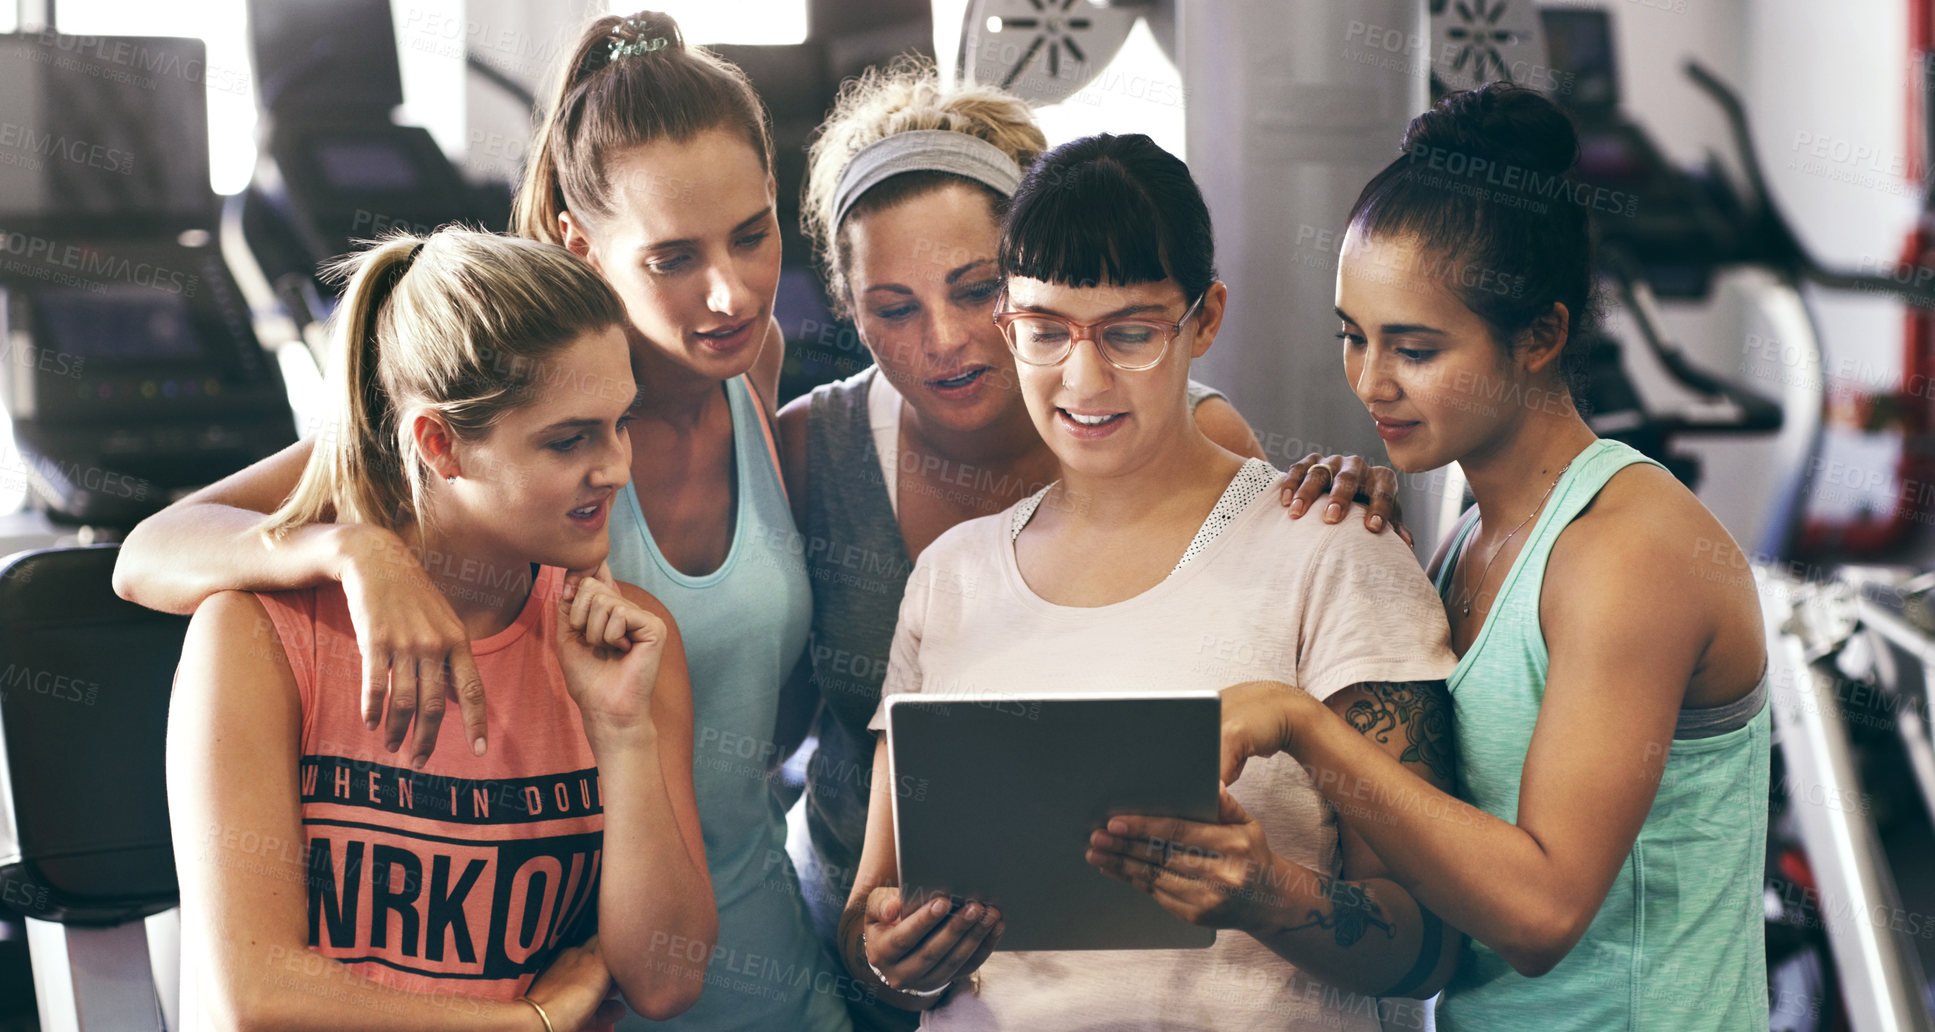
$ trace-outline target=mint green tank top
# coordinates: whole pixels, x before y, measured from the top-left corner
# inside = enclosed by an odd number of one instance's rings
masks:
[[[695,796],[719,920],[717,941],[698,1003],[672,1021],[651,1024],[633,1013],[618,1028],[689,1029],[710,1032],[850,1032],[845,1001],[865,993],[822,949],[811,927],[787,852],[785,814],[766,777],[781,686],[806,647],[812,595],[800,543],[753,396],[741,376],[723,384],[732,417],[736,503],[731,546],[720,568],[698,577],[686,576],[670,564],[653,541],[632,485],[623,489],[612,510],[609,562],[616,578],[649,590],[673,614],[684,644],[693,694]]]
[[[1762,902],[1770,754],[1769,710],[1764,704],[1745,725],[1712,737],[1674,741],[1652,808],[1599,911],[1580,942],[1553,970],[1538,978],[1521,977],[1492,949],[1474,940],[1436,1010],[1440,1032],[1703,1032],[1765,1032],[1768,1020]],[[1549,659],[1538,616],[1545,569],[1557,537],[1620,469],[1648,458],[1622,443],[1601,439],[1580,453],[1560,480],[1503,582],[1485,624],[1449,679],[1459,760],[1458,795],[1504,821],[1516,823],[1522,769],[1541,704]],[[1439,571],[1437,586],[1442,597],[1475,521],[1462,530]]]

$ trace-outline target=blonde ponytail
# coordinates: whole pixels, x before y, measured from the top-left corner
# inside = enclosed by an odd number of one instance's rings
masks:
[[[349,280],[335,322],[336,425],[323,430],[295,491],[258,529],[273,536],[298,525],[327,521],[368,523],[394,530],[421,511],[429,474],[426,465],[405,451],[404,412],[427,409],[438,414],[461,441],[482,437],[503,413],[529,399],[538,362],[589,333],[624,324],[624,307],[607,283],[585,263],[556,245],[446,227],[426,237],[394,235],[332,264],[330,274]]]

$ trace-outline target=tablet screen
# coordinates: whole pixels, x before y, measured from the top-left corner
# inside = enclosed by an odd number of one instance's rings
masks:
[[[1214,692],[1166,696],[1047,695],[961,696],[904,695],[889,697],[886,718],[895,797],[895,829],[903,897],[913,902],[936,894],[984,901],[1000,908],[1007,928],[997,950],[1161,949],[1208,947],[1216,940],[1214,930],[1184,923],[1136,888],[1108,877],[1085,861],[1089,834],[1116,814],[1139,814],[1215,821],[1218,809],[1221,702]]]

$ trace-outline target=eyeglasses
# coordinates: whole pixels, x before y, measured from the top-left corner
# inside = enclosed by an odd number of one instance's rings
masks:
[[[1054,366],[1065,360],[1078,339],[1094,341],[1103,358],[1120,371],[1142,371],[1156,366],[1163,358],[1182,327],[1200,308],[1204,295],[1200,295],[1175,323],[1139,317],[1122,317],[1084,324],[1056,315],[1034,312],[997,310],[993,317],[1018,361],[1035,366]],[[1006,303],[1005,290],[997,309]]]

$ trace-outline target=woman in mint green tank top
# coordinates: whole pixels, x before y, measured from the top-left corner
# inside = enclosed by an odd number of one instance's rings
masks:
[[[684,639],[693,683],[693,781],[719,922],[715,943],[665,943],[663,949],[710,953],[699,1002],[665,1027],[723,1032],[848,1032],[847,1001],[865,992],[820,950],[786,852],[784,809],[770,790],[781,691],[804,653],[812,597],[778,469],[771,420],[783,339],[772,311],[781,266],[771,146],[764,109],[740,70],[705,50],[685,46],[672,18],[650,12],[593,19],[582,30],[535,142],[516,212],[519,233],[558,240],[603,272],[627,304],[639,391],[631,426],[632,484],[611,511],[612,570],[659,590]]]
[[[1256,682],[1226,692],[1226,759],[1233,777],[1247,756],[1290,751],[1337,806],[1368,810],[1363,837],[1418,900],[1468,935],[1470,944],[1436,1011],[1442,1031],[1765,1030],[1768,1020],[1761,904],[1769,756],[1764,641],[1757,593],[1728,531],[1676,480],[1628,446],[1596,438],[1574,407],[1568,373],[1585,358],[1577,329],[1590,308],[1589,209],[1618,203],[1564,177],[1578,150],[1567,119],[1541,95],[1503,83],[1449,96],[1410,125],[1400,156],[1363,189],[1344,238],[1336,296],[1346,373],[1400,471],[1416,472],[1458,462],[1478,502],[1432,562],[1460,661],[1449,682],[1459,798],[1433,790],[1304,693]],[[1390,714],[1392,731],[1421,742],[1447,732],[1442,713]]]

